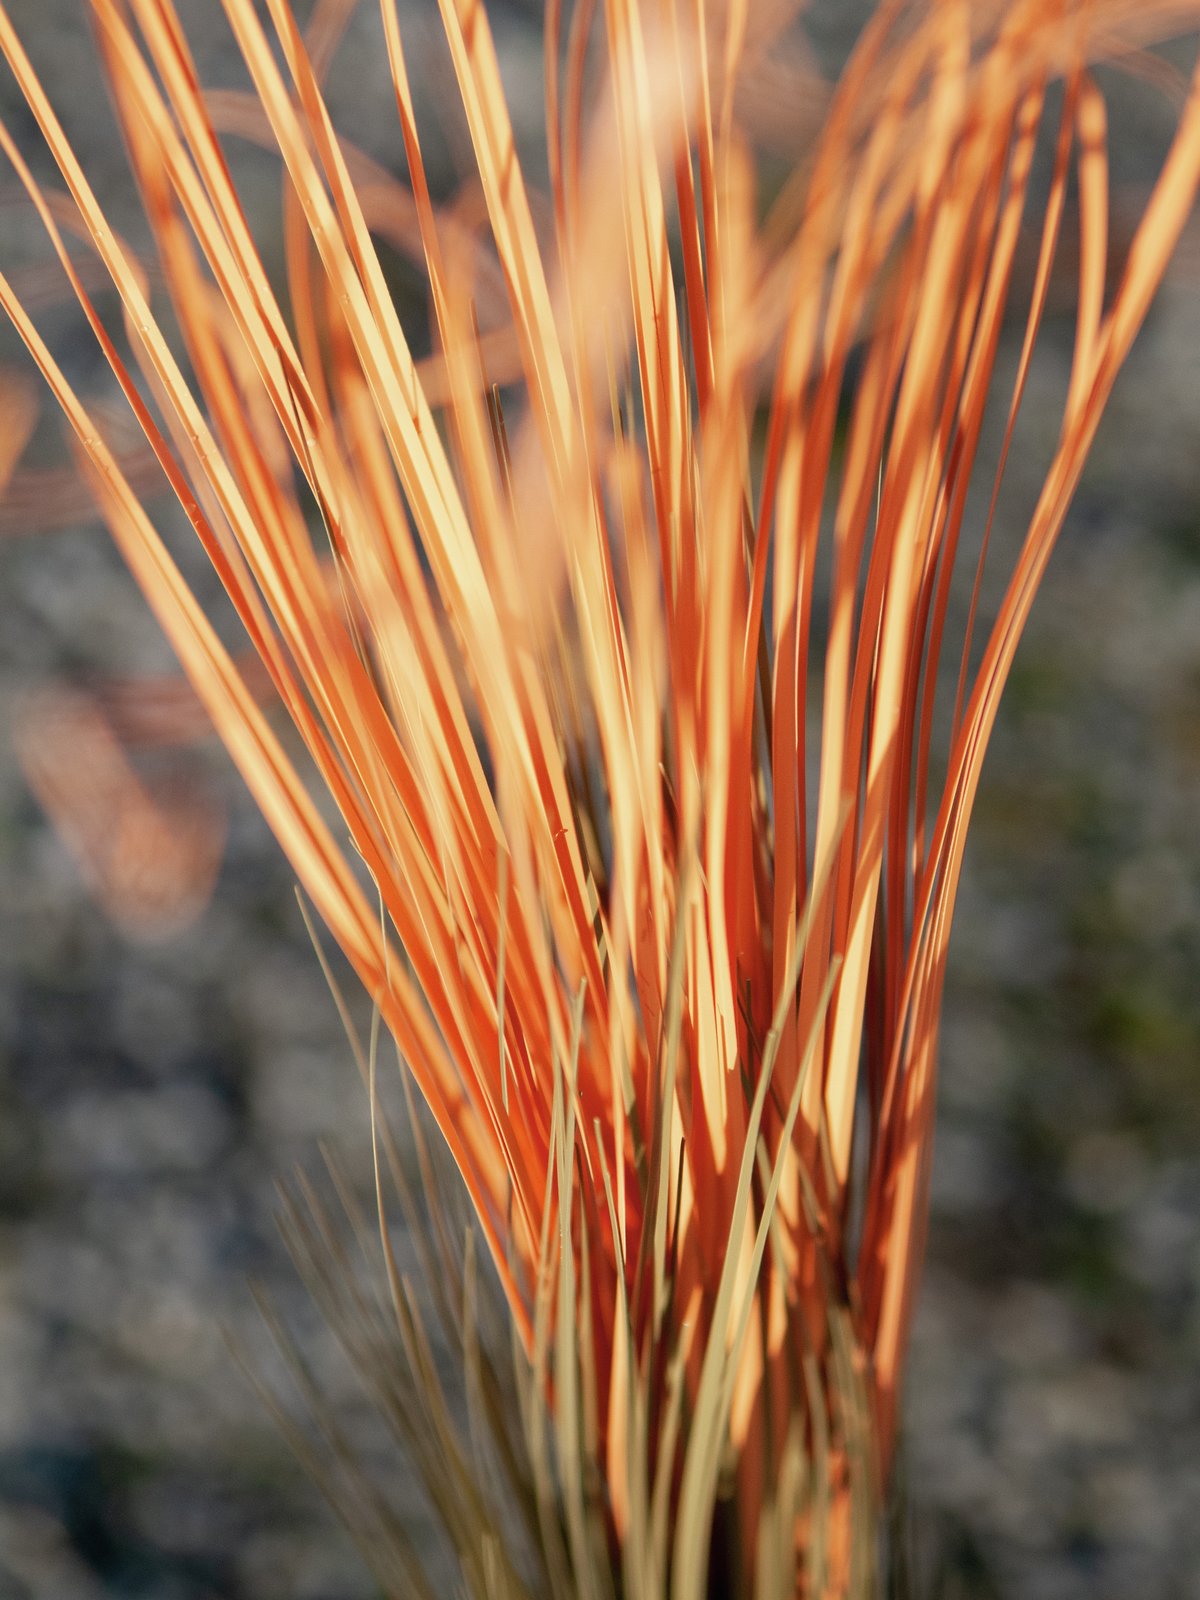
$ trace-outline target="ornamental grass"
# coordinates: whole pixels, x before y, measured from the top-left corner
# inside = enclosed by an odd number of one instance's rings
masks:
[[[1200,21],[1196,0],[889,0],[871,17],[837,85],[826,89],[797,52],[797,21],[782,0],[545,0],[545,173],[524,172],[483,0],[438,0],[473,164],[454,193],[430,178],[397,0],[382,0],[379,39],[394,95],[394,170],[338,137],[322,87],[350,5],[324,0],[303,22],[288,0],[220,0],[253,89],[205,91],[173,0],[83,0],[154,243],[152,270],[118,236],[1,6],[0,47],[33,119],[0,142],[146,442],[132,467],[39,330],[37,298],[0,275],[0,301],[67,419],[78,464],[122,554],[316,913],[369,994],[378,1025],[360,1053],[376,1135],[380,1300],[367,1293],[315,1194],[294,1197],[284,1224],[320,1302],[415,1461],[471,1597],[812,1600],[879,1593],[894,1565],[884,1527],[929,1196],[941,1002],[954,902],[987,742],[1018,642],[1112,387],[1188,218],[1200,174],[1200,97],[1180,80],[1178,131],[1120,262],[1111,248],[1104,73],[1137,71],[1171,91],[1172,70],[1154,46]],[[1067,279],[1074,341],[1044,478],[1014,549],[991,535],[1036,345]],[[323,1435],[295,1434],[392,1596],[437,1593],[420,1549],[312,1394]],[[427,1221],[377,1102],[388,1037],[470,1199],[471,1234],[449,1227],[435,1150],[419,1141]],[[228,648],[154,526],[147,446],[232,602],[245,639]],[[284,170],[284,266],[268,271],[223,150],[232,138],[268,146]],[[455,1411],[388,1228],[393,1189],[418,1230],[430,1295],[464,1369],[469,1419]],[[420,266],[429,327],[399,311],[379,240]],[[35,720],[26,733],[50,808],[76,816]],[[779,148],[788,95],[811,107],[811,135]],[[49,187],[25,159],[34,121],[60,174]],[[84,719],[118,776],[121,751]],[[1001,339],[1020,354],[999,383]]]

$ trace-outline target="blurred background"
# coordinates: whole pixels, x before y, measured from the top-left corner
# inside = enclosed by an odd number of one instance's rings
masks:
[[[932,1229],[909,1382],[903,1476],[923,1594],[1021,1600],[1186,1600],[1200,1593],[1200,576],[1200,247],[1193,229],[1120,383],[1019,655],[988,761],[969,848],[947,988]],[[355,1393],[289,1264],[274,1226],[275,1181],[298,1167],[319,1179],[324,1141],[366,1172],[366,1102],[279,851],[213,741],[146,747],[138,767],[185,849],[177,917],[130,889],[146,938],[116,931],[20,771],[14,748],[43,691],[172,671],[168,652],[104,535],[48,465],[62,458],[59,423],[46,405],[0,518],[0,1597],[4,1600],[363,1600],[374,1591],[351,1546],[234,1361],[227,1339],[278,1376],[248,1285],[263,1284],[355,1425]],[[145,243],[80,0],[15,0],[9,8],[103,199],[136,249]],[[363,5],[334,67],[330,94],[342,132],[395,168],[400,149],[373,5]],[[1173,110],[1157,93],[1115,82],[1111,114],[1116,249],[1169,135]],[[1059,308],[1035,372],[1007,499],[1012,517],[1028,502],[1057,419],[1071,328]],[[522,135],[535,163],[540,115],[539,7],[491,5]],[[237,175],[271,271],[279,267],[278,172],[268,157],[238,148]],[[46,249],[3,175],[4,269],[41,291]],[[181,6],[208,83],[242,82],[215,3]],[[69,308],[47,287],[41,315],[88,392],[104,393],[101,363]],[[827,72],[844,56],[863,8],[829,3],[811,8],[813,56]],[[452,88],[436,69],[422,79],[424,121],[455,150]],[[25,150],[36,133],[7,75],[0,72],[0,111]],[[406,13],[413,53],[438,29],[432,0],[410,0]],[[66,746],[89,735],[76,703],[58,700]],[[0,364],[9,375],[22,361],[5,329]],[[208,583],[184,538],[176,545],[196,582]],[[176,535],[178,519],[160,498],[154,513]]]

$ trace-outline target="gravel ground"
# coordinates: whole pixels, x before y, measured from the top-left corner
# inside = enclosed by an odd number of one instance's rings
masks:
[[[1021,652],[989,760],[966,870],[948,983],[932,1233],[909,1385],[905,1471],[925,1592],[1013,1600],[1185,1600],[1200,1593],[1200,851],[1195,824],[1200,754],[1200,294],[1190,246],[1125,373]],[[130,945],[104,921],[17,773],[6,732],[0,743],[0,1589],[2,1599],[355,1600],[372,1592],[353,1551],[231,1360],[222,1330],[272,1368],[246,1280],[265,1282],[348,1408],[353,1399],[273,1230],[274,1180],[297,1165],[319,1172],[319,1141],[332,1138],[361,1171],[367,1135],[352,1064],[278,852],[218,750],[189,753],[185,772],[228,811],[230,838],[211,905],[188,931],[156,944]],[[43,538],[0,541],[0,729],[28,690],[65,673],[150,670],[167,662],[162,643],[102,536],[82,525]],[[90,67],[78,0],[17,0],[16,16],[62,84]],[[1014,469],[1014,505],[1034,478],[1062,376],[1053,329]],[[1117,177],[1135,185],[1161,128],[1132,100],[1114,116]],[[103,193],[121,192],[100,101],[66,98]],[[385,93],[343,95],[346,130],[385,153],[390,133]],[[342,83],[379,85],[378,57],[366,26],[352,41]],[[250,165],[250,199],[275,216],[269,168]],[[512,50],[513,83],[537,78],[528,53]],[[26,247],[19,220],[6,233],[5,251]],[[826,53],[843,47],[833,24],[819,35]],[[227,60],[214,46],[204,65],[219,77]]]

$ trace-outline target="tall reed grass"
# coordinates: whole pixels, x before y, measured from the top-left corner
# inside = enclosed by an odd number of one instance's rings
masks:
[[[527,184],[482,0],[440,0],[475,168],[458,197],[434,199],[396,0],[381,0],[381,39],[394,91],[399,179],[338,139],[321,88],[348,6],[323,0],[304,29],[288,0],[222,0],[253,91],[206,93],[173,0],[89,0],[97,46],[154,241],[165,300],[113,228],[1,5],[0,46],[67,190],[44,185],[6,126],[0,141],[158,463],[230,597],[272,692],[252,691],[155,530],[146,502],[7,277],[0,300],[60,405],[113,536],[312,903],[365,986],[465,1185],[515,1330],[518,1406],[481,1338],[477,1265],[435,1226],[428,1264],[515,1509],[508,1522],[457,1433],[383,1219],[387,1130],[377,1177],[389,1302],[384,1316],[354,1290],[317,1202],[289,1210],[288,1229],[327,1310],[414,1450],[472,1595],[849,1596],[874,1592],[928,1200],[941,990],[969,820],[998,699],[1104,407],[1190,211],[1200,174],[1198,85],[1182,93],[1177,134],[1119,272],[1111,272],[1104,66],[1172,78],[1154,43],[1200,20],[1185,0],[942,0],[881,5],[783,183],[767,187],[755,159],[764,67],[784,72],[792,8],[737,0],[546,0],[544,62],[548,196]],[[1044,482],[1015,553],[989,548],[1004,473],[1068,218],[1077,229],[1074,350]],[[286,286],[267,273],[220,141],[234,134],[276,149],[285,170]],[[394,1594],[432,1592],[415,1553],[360,1476],[339,1500]],[[428,291],[434,353],[418,361],[376,247],[383,235],[419,259]],[[105,323],[68,230],[82,238],[120,298],[121,326]],[[988,413],[1000,415],[999,462],[975,473]],[[1021,347],[1011,383],[994,382],[1005,327]],[[363,1053],[373,1109],[378,1040]]]

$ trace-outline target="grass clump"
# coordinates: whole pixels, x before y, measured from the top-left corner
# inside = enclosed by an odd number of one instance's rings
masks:
[[[968,823],[1001,690],[1107,398],[1188,215],[1200,173],[1200,107],[1195,88],[1119,272],[1110,277],[1106,114],[1095,64],[1164,68],[1149,48],[1200,10],[1168,1],[883,4],[828,95],[788,55],[789,9],[673,0],[548,1],[544,61],[548,195],[534,196],[522,172],[487,14],[479,0],[439,5],[475,166],[460,203],[434,199],[395,0],[380,6],[405,176],[378,169],[336,135],[321,87],[347,8],[322,3],[304,28],[288,0],[222,0],[252,89],[206,93],[172,0],[89,0],[98,48],[157,252],[155,283],[114,232],[2,6],[0,45],[66,189],[44,185],[7,127],[0,142],[159,465],[236,609],[258,676],[227,650],[158,534],[145,500],[7,277],[0,301],[51,388],[114,537],[312,903],[365,986],[460,1175],[501,1286],[520,1382],[481,1339],[477,1257],[436,1220],[424,1246],[443,1324],[468,1373],[480,1450],[467,1447],[447,1408],[413,1298],[389,1249],[383,1190],[404,1177],[379,1126],[384,1299],[365,1298],[314,1195],[288,1204],[287,1231],[323,1306],[418,1465],[472,1595],[702,1600],[707,1594],[857,1596],[878,1592],[885,1496],[927,1210],[941,989]],[[991,551],[992,524],[1071,199],[1077,220],[1075,340],[1057,439],[1018,549]],[[329,1457],[351,1474],[330,1489],[393,1594],[433,1592],[410,1543],[326,1416]],[[218,136],[231,131],[277,150],[285,173],[286,295],[272,286]],[[758,181],[765,65],[822,106],[821,125],[767,205]],[[380,236],[421,263],[433,352],[419,361],[381,265]],[[997,471],[971,495],[988,408],[1004,431]],[[120,300],[120,326],[108,326],[87,287],[98,261]],[[1014,383],[994,393],[1000,337],[1014,323],[1021,343]],[[362,1054],[374,1109],[376,1046]],[[84,272],[67,227],[93,252]]]

